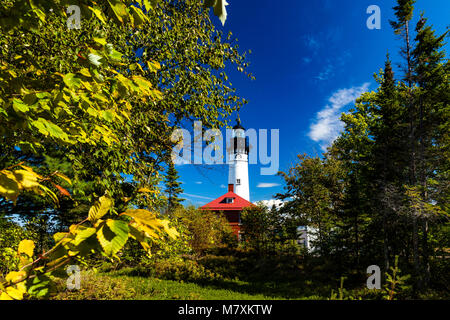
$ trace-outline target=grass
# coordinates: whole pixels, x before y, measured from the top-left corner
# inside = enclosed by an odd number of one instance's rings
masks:
[[[124,275],[122,271],[117,271],[105,273],[96,273],[92,271],[82,271],[81,290],[75,291],[67,291],[63,281],[57,282],[56,293],[50,299],[63,300],[283,300],[287,299],[304,300],[320,300],[329,299],[332,291],[338,293],[339,287],[326,286],[318,287],[312,281],[283,283],[267,282],[248,282],[240,280],[227,280],[201,283],[195,282],[189,282],[160,279],[153,277]],[[377,290],[370,290],[363,288],[349,290],[344,290],[344,299],[380,299],[381,293]],[[431,292],[420,297],[420,299],[446,299],[445,296]]]
[[[373,300],[383,299],[384,294],[383,290],[370,290],[366,288],[366,276],[355,271],[345,273],[345,282],[341,284],[341,272],[336,271],[336,266],[326,262],[311,260],[307,262],[294,260],[290,257],[279,256],[263,257],[253,256],[244,252],[237,251],[232,255],[208,255],[196,260],[185,259],[180,261],[171,259],[158,261],[152,264],[145,264],[132,267],[105,265],[98,268],[102,272],[82,271],[81,289],[77,291],[67,291],[63,280],[57,283],[56,292],[51,299],[70,300],[245,300],[312,299],[316,300],[333,298]],[[413,298],[428,299],[448,299],[448,293],[443,290],[431,290]],[[410,289],[403,289],[396,294],[396,299],[409,299],[413,297]]]
[[[180,264],[172,261],[168,261],[149,267],[126,267],[115,271],[107,268],[100,272],[86,271],[82,273],[82,290],[72,292],[65,290],[65,283],[60,282],[57,289],[58,294],[53,299],[113,300],[118,299],[125,300],[129,299],[138,300],[168,300],[172,299],[191,300],[252,300],[303,299],[326,299],[330,298],[332,290],[337,290],[339,286],[339,281],[334,281],[335,277],[322,270],[323,266],[312,272],[306,272],[291,260],[285,261],[272,258],[273,262],[266,259],[256,259],[239,253],[234,256],[206,256],[197,262],[187,261]],[[209,269],[210,273],[204,271]]]
[[[78,291],[69,291],[65,290],[63,282],[59,282],[57,286],[58,293],[51,299],[66,300],[251,300],[280,299],[280,297],[272,296],[259,293],[247,293],[243,292],[250,284],[237,280],[229,282],[229,288],[221,288],[220,285],[192,283],[180,281],[166,280],[150,277],[129,276],[112,273],[100,274],[89,271],[82,273],[81,286],[82,288]]]

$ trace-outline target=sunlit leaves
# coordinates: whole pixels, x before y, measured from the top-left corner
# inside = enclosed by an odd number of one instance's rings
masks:
[[[55,172],[54,175],[57,176],[65,181],[69,184],[71,185],[72,183],[71,179],[69,178],[65,175],[59,172]]]
[[[12,271],[6,275],[5,279],[5,283],[6,289],[0,293],[0,300],[22,300],[26,291],[26,287],[24,282],[22,282],[26,277],[26,271]]]
[[[129,233],[129,229],[127,223],[123,221],[113,220],[108,220],[103,222],[100,228],[97,233],[97,238],[102,247],[104,252],[107,256],[111,257],[115,256],[118,251],[124,246],[128,239]]]
[[[128,11],[126,5],[120,0],[108,0],[108,2],[115,15],[115,16],[122,24],[128,15]]]
[[[91,227],[92,228],[84,228],[82,229],[78,232],[77,233],[74,239],[73,244],[76,246],[80,245],[81,243],[92,236],[96,233],[96,229]]]
[[[31,240],[22,240],[19,244],[18,249],[18,253],[27,255],[28,257],[32,257],[33,255],[34,250],[35,246],[33,241]]]
[[[0,195],[6,198],[7,199],[15,202],[18,196],[19,192],[19,185],[15,179],[13,174],[9,171],[7,170],[3,170],[1,171],[0,172]]]
[[[101,9],[97,6],[92,7],[88,6],[88,9],[92,11],[95,15],[102,23],[106,24],[106,19]]]
[[[130,209],[120,215],[126,215],[134,219],[136,223],[136,227],[141,230],[147,233],[151,237],[158,238],[157,232],[165,231],[170,237],[175,238],[178,236],[178,232],[173,228],[169,228],[169,220],[162,220],[157,218],[155,214],[147,210],[141,209]]]
[[[90,209],[88,219],[93,222],[97,220],[102,218],[112,207],[113,203],[113,199],[112,199],[108,196],[102,196]]]
[[[22,169],[11,170],[5,169],[0,171],[0,196],[12,201],[16,202],[20,192],[24,190],[28,190],[36,192],[36,193],[50,196],[57,204],[58,200],[52,191],[44,185],[40,183],[40,180],[44,179],[43,177],[35,172],[30,168],[26,166],[21,166]]]
[[[16,112],[20,112],[24,113],[28,111],[29,111],[29,106],[25,104],[19,99],[13,99],[13,107]]]

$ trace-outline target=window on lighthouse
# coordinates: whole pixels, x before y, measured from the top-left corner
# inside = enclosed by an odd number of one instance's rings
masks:
[[[237,179],[236,182],[237,185],[240,185],[240,179]]]

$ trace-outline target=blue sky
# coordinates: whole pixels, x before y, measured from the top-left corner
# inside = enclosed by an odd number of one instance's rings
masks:
[[[375,89],[374,73],[384,66],[385,56],[388,50],[394,63],[402,61],[398,54],[400,42],[393,33],[388,21],[393,18],[394,0],[316,0],[312,1],[292,0],[275,1],[271,0],[228,0],[228,17],[224,27],[215,16],[213,20],[226,35],[230,31],[238,38],[241,50],[251,50],[249,71],[255,75],[256,80],[251,81],[233,68],[227,70],[231,80],[239,95],[250,101],[240,112],[240,117],[245,128],[264,129],[280,129],[280,170],[285,171],[296,161],[296,155],[302,153],[313,155],[321,153],[340,130],[339,114],[350,108],[353,100],[363,91]],[[225,165],[178,165],[178,169],[183,184],[185,204],[202,205],[226,192],[228,170]],[[249,165],[250,197],[252,202],[269,199],[283,190],[283,182],[280,176],[260,176],[261,165]],[[414,23],[422,10],[439,34],[444,32],[450,23],[450,0],[417,0]],[[366,11],[370,5],[378,5],[381,10],[381,30],[369,30],[365,23],[370,16]]]

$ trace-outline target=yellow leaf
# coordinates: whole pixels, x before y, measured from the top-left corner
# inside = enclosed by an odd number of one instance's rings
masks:
[[[133,218],[136,222],[136,226],[137,228],[146,232],[149,236],[157,238],[158,236],[155,231],[161,231],[162,228],[170,237],[175,238],[180,235],[175,228],[170,228],[169,226],[170,220],[162,220],[157,218],[155,214],[147,210],[141,209],[130,209],[120,215],[127,215]]]
[[[15,203],[19,194],[19,187],[20,187],[14,176],[10,171],[6,170],[2,170],[1,172],[0,170],[0,195],[4,197],[9,200],[13,201]]]
[[[88,218],[91,221],[95,221],[99,219],[105,215],[111,208],[113,205],[113,201],[110,197],[106,196],[103,196],[90,208]]]
[[[179,235],[179,234],[176,229],[172,227],[173,228],[169,227],[170,220],[160,220],[160,223],[163,225],[164,229],[169,236],[174,239],[176,239]]]
[[[13,174],[14,174],[16,180],[19,184],[19,188],[22,189],[30,189],[39,186],[39,182],[38,181],[39,175],[33,172],[31,172],[27,170],[15,170]]]
[[[106,24],[106,21],[102,11],[99,7],[95,6],[96,7],[89,7],[88,5],[88,9],[92,11],[95,15],[102,23]]]
[[[87,77],[91,77],[91,73],[90,73],[89,69],[85,68],[83,68],[77,72]]]
[[[108,0],[108,2],[116,17],[119,21],[123,23],[124,22],[124,18],[127,18],[128,16],[128,11],[126,6],[122,1],[116,0]]]
[[[32,168],[24,165],[20,165],[22,168],[37,176],[39,179],[43,179],[43,177],[35,172],[34,171]]]
[[[33,255],[34,250],[35,246],[34,242],[31,240],[22,240],[19,244],[18,249],[18,253],[20,254],[24,253],[25,254],[29,257],[32,257]]]
[[[4,292],[1,292],[0,296],[0,300],[15,300],[9,296],[9,295]]]
[[[163,226],[160,222],[161,220],[156,218],[156,214],[144,209],[130,209],[120,215],[127,215],[133,218],[138,222],[142,224],[144,224],[151,227],[155,229],[159,229],[164,227]]]
[[[102,45],[106,45],[107,43],[106,39],[105,38],[93,37],[93,40],[98,43]]]
[[[56,243],[57,243],[63,239],[67,236],[69,235],[69,233],[63,232],[60,232],[53,234],[53,237]]]
[[[161,66],[159,62],[153,61],[147,61],[147,66],[151,72],[155,72],[160,69],[161,69]]]
[[[135,227],[135,228],[144,233],[148,237],[159,239],[159,235],[152,229],[151,228],[144,224],[139,223],[135,221],[131,223],[131,226]]]
[[[25,278],[26,276],[26,272],[24,271],[12,271],[5,276],[5,280],[8,282],[16,282],[21,280]]]
[[[144,231],[139,229],[138,229],[136,224],[131,224],[133,225],[129,225],[130,236],[139,242],[144,249],[148,254],[151,254],[150,248],[151,249],[150,245],[147,243],[146,239],[146,235]]]
[[[22,300],[24,292],[21,290],[17,289],[13,287],[7,287],[6,290],[7,294],[12,298],[16,300]]]
[[[72,185],[71,179],[69,178],[63,174],[58,172],[55,172],[54,174],[59,177],[66,181],[67,182],[71,185]]]

